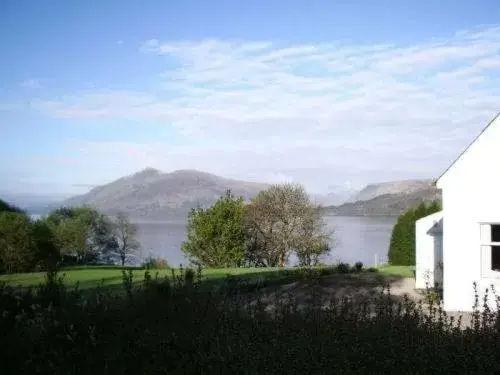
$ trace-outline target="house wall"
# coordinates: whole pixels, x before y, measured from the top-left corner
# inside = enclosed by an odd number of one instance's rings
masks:
[[[416,240],[416,266],[415,281],[417,289],[424,289],[428,286],[433,287],[435,282],[441,282],[440,275],[436,275],[437,279],[435,277],[435,267],[436,259],[435,246],[436,236],[428,233],[433,226],[435,222],[439,221],[442,217],[442,213],[438,212],[417,220],[415,230]]]
[[[451,311],[471,311],[474,301],[473,283],[477,282],[481,300],[486,287],[487,289],[492,284],[500,293],[500,275],[486,278],[481,276],[480,222],[495,222],[500,223],[500,175],[497,164],[500,159],[500,122],[498,117],[490,126],[438,182],[438,188],[442,188],[443,198],[443,261],[444,265],[443,284],[444,309]],[[491,307],[495,307],[493,299],[490,294]]]

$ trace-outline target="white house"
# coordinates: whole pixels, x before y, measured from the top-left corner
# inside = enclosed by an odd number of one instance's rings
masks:
[[[417,221],[415,230],[417,251],[416,252],[416,269],[415,276],[417,289],[424,289],[428,287],[442,286],[442,272],[443,268],[442,259],[442,227],[443,219],[442,210],[423,218]]]
[[[500,297],[500,112],[437,180],[436,185],[442,192],[442,211],[419,220],[416,225],[416,288],[424,288],[427,280],[431,285],[443,283],[443,308],[448,311],[471,311],[474,303],[473,282],[477,283],[481,302],[486,288],[490,290],[489,306],[496,308],[495,300],[491,292],[492,285]]]

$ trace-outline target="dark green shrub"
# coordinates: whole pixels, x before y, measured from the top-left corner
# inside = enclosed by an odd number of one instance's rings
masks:
[[[477,295],[470,328],[460,329],[460,320],[453,320],[437,306],[425,308],[406,299],[394,302],[386,292],[368,300],[339,300],[321,308],[311,305],[304,310],[299,309],[296,301],[285,298],[277,304],[275,313],[266,313],[264,300],[251,305],[242,295],[228,295],[192,288],[183,281],[171,283],[169,279],[152,278],[140,288],[132,289],[130,300],[123,296],[100,292],[93,294],[72,293],[59,283],[56,273],[46,278],[50,288],[59,288],[58,294],[42,293],[42,286],[28,290],[14,290],[0,284],[0,324],[1,334],[0,371],[6,373],[15,368],[18,373],[57,374],[79,373],[90,374],[111,373],[180,373],[184,374],[199,373],[201,367],[215,373],[395,373],[402,363],[407,369],[418,368],[420,373],[463,373],[466,367],[468,373],[496,373],[500,365],[496,343],[500,337],[499,314],[488,309],[479,312],[480,301]],[[317,304],[323,306],[320,296]]]
[[[363,268],[363,263],[358,261],[358,262],[355,263],[354,268],[356,272],[361,272]]]
[[[349,273],[350,269],[350,268],[349,264],[345,263],[339,263],[337,266],[337,272],[343,274]]]
[[[415,265],[415,223],[419,219],[441,210],[440,204],[436,201],[428,205],[423,203],[417,207],[410,209],[399,217],[392,231],[388,255],[389,263],[393,265]]]
[[[185,278],[186,283],[193,283],[195,279],[196,273],[194,272],[196,271],[191,268],[186,268],[185,271],[184,276],[184,280]]]
[[[367,272],[378,272],[378,269],[374,267],[369,267],[367,270]]]

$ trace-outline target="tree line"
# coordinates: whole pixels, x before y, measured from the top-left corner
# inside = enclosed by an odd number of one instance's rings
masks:
[[[47,270],[64,265],[87,264],[102,262],[111,263],[118,262],[124,266],[133,257],[139,249],[139,244],[135,238],[137,231],[136,226],[130,222],[125,215],[119,214],[114,217],[107,216],[90,207],[79,207],[73,208],[63,207],[50,212],[45,218],[34,220],[25,212],[17,207],[0,200],[0,273],[11,273]]]
[[[330,240],[332,233],[326,230],[321,207],[313,202],[302,186],[294,184],[272,185],[247,203],[242,197],[235,197],[229,190],[210,207],[192,209],[188,215],[187,238],[180,248],[192,264],[204,267],[284,267],[293,253],[301,266],[317,265],[323,256],[330,252]],[[33,220],[25,211],[0,200],[0,273],[30,272],[37,270],[45,270],[66,265],[77,265],[103,263],[118,263],[124,265],[135,257],[140,247],[136,239],[137,228],[123,213],[111,218],[90,207],[62,207],[51,212],[43,219]]]
[[[212,206],[208,208],[199,207],[191,210],[188,216],[188,227],[187,240],[182,244],[181,249],[189,260],[194,264],[206,267],[239,267],[243,266],[270,267],[284,266],[293,253],[301,266],[317,265],[322,257],[330,252],[330,240],[332,233],[327,231],[321,207],[314,203],[301,185],[293,184],[282,184],[272,186],[262,191],[248,203],[241,197],[235,197],[229,190]]]

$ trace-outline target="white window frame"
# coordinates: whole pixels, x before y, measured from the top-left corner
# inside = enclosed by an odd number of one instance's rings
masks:
[[[481,268],[481,277],[486,278],[496,278],[500,279],[500,271],[492,270],[491,267],[491,256],[492,258],[491,249],[494,246],[500,246],[500,242],[491,242],[491,225],[500,225],[500,223],[496,222],[489,222],[487,223],[480,223],[480,246]]]

